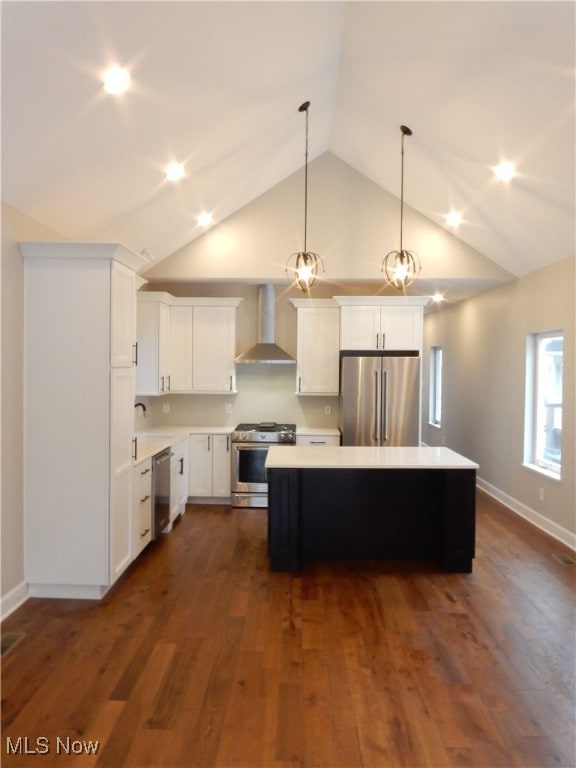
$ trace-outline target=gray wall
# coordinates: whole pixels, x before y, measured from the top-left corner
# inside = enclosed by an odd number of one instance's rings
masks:
[[[24,596],[23,515],[23,322],[24,318],[23,299],[24,281],[23,262],[18,245],[19,240],[63,240],[62,236],[30,219],[14,209],[2,204],[1,279],[1,398],[0,403],[1,421],[1,481],[0,508],[2,536],[1,541],[1,555],[2,559],[1,580],[2,614],[9,608],[11,602],[17,602]]]
[[[445,445],[477,461],[480,465],[479,476],[487,490],[548,531],[574,545],[576,528],[575,473],[575,259],[571,258],[453,306],[445,306],[426,317],[424,354],[425,376],[423,399],[424,424],[422,440],[431,445]],[[562,477],[559,482],[523,466],[525,365],[526,340],[529,333],[563,328],[565,338],[564,351]],[[428,424],[428,385],[430,348],[433,344],[443,346],[443,426],[439,429]]]

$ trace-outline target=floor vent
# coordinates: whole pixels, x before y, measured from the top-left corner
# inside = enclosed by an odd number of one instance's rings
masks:
[[[1,656],[3,657],[9,653],[9,651],[13,649],[24,636],[24,634],[20,633],[9,633],[1,637]]]
[[[575,565],[575,561],[571,558],[568,556],[561,554],[554,554],[553,557],[559,562],[563,565],[569,566],[573,566]]]

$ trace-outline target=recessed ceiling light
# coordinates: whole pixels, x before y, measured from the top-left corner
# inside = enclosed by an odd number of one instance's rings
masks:
[[[437,292],[432,296],[432,300],[436,303],[440,303],[444,300],[444,296],[441,293]]]
[[[175,182],[181,180],[185,175],[185,166],[181,163],[173,162],[165,168],[166,179]]]
[[[197,220],[198,225],[202,227],[206,227],[210,226],[213,222],[213,217],[211,213],[207,212],[204,212],[198,215]]]
[[[493,168],[495,174],[497,178],[501,181],[506,182],[510,180],[515,177],[516,173],[515,167],[512,162],[504,161],[498,165]]]
[[[458,228],[462,222],[462,214],[458,211],[453,210],[444,216],[447,225],[456,228]]]
[[[105,92],[114,95],[118,95],[124,93],[129,87],[131,80],[130,74],[127,68],[115,65],[108,68],[104,74],[103,85]]]

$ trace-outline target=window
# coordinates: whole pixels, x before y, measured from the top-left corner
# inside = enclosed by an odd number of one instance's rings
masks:
[[[429,399],[429,421],[432,425],[441,426],[442,408],[442,347],[438,346],[432,346],[430,352],[430,376]]]
[[[563,349],[563,335],[561,331],[529,334],[527,342],[525,438],[525,463],[559,477],[561,467],[562,407]]]

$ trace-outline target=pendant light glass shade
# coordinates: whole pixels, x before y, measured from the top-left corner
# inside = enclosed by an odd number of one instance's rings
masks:
[[[383,261],[381,269],[385,277],[386,284],[401,290],[411,285],[419,274],[421,269],[420,262],[416,254],[403,248],[403,220],[404,176],[404,137],[412,135],[412,130],[405,125],[400,126],[401,134],[401,196],[400,219],[400,248],[388,253]]]
[[[318,272],[318,267],[322,265],[322,271],[324,271],[324,266],[321,257],[317,254],[307,250],[307,219],[308,197],[308,129],[309,119],[308,110],[311,102],[306,101],[299,108],[299,112],[306,112],[305,143],[305,185],[304,208],[304,250],[291,254],[285,268],[285,273],[294,278],[294,285],[304,292],[308,292],[312,286],[316,283]]]

